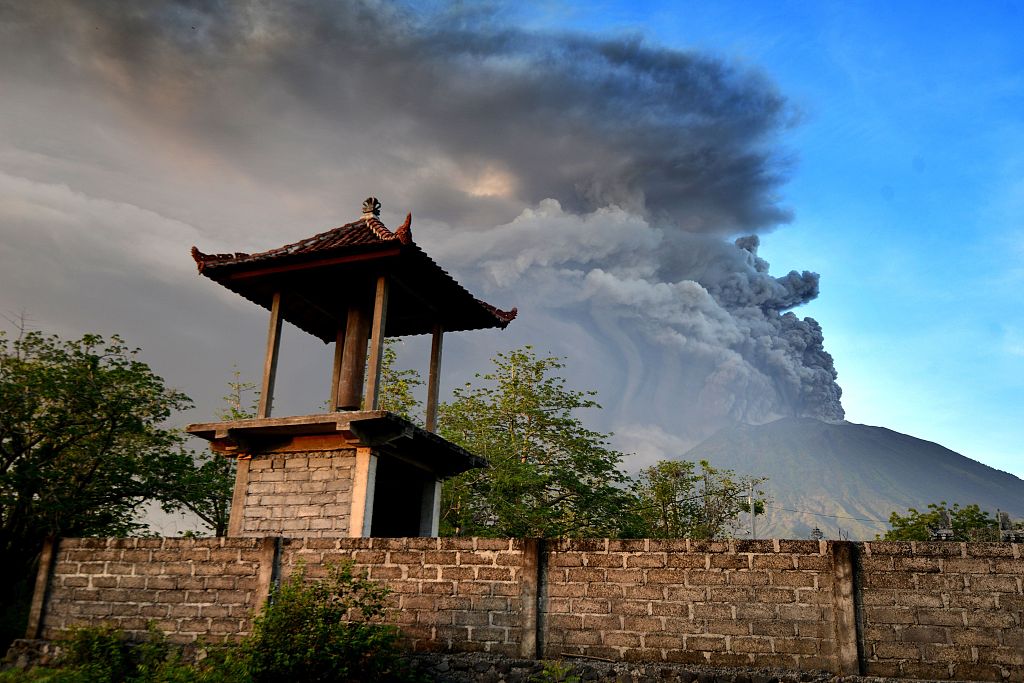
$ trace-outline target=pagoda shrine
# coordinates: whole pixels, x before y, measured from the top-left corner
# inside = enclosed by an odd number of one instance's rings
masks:
[[[289,245],[259,253],[204,254],[195,247],[191,251],[200,273],[269,311],[269,325],[259,404],[256,418],[190,425],[186,431],[210,441],[213,451],[238,460],[228,533],[232,536],[433,536],[438,534],[441,480],[486,464],[482,459],[435,434],[443,332],[505,327],[516,317],[516,308],[506,312],[474,297],[412,241],[411,215],[393,232],[380,221],[380,201],[371,197],[365,201],[360,219]],[[277,418],[271,416],[282,325],[285,320],[335,348],[328,413]],[[379,408],[381,369],[385,337],[432,334],[424,427]]]

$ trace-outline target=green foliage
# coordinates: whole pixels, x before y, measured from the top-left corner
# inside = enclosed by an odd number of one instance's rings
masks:
[[[381,367],[381,378],[378,397],[379,408],[399,415],[417,423],[422,422],[418,417],[422,404],[413,393],[415,388],[423,385],[422,378],[416,370],[410,369],[401,370],[397,368],[397,355],[394,346],[399,342],[392,338],[385,338],[384,343],[384,348]]]
[[[580,683],[581,677],[573,674],[574,667],[570,664],[557,660],[545,660],[543,663],[543,668],[541,672],[531,677],[531,683]]]
[[[279,683],[295,681],[401,681],[403,673],[397,647],[399,634],[396,627],[382,623],[388,590],[354,573],[351,562],[328,568],[328,576],[322,580],[307,583],[301,567],[275,591],[272,600],[255,622],[253,633],[245,645],[253,683]]]
[[[227,535],[231,504],[236,476],[236,459],[205,451],[198,454],[194,452],[177,454],[176,476],[169,482],[162,507],[166,513],[187,509],[201,519],[218,538]],[[225,406],[218,414],[219,419],[230,421],[255,418],[259,396],[255,382],[242,381],[240,372],[236,367],[233,372],[232,380],[227,383],[228,392],[223,398]],[[192,537],[200,535],[193,532],[185,532]]]
[[[72,631],[64,643],[60,669],[50,671],[52,677],[41,677],[39,672],[48,670],[37,669],[25,673],[25,678],[13,678],[12,681],[51,681],[55,683],[76,683],[80,681],[94,683],[245,683],[247,676],[243,662],[229,650],[211,650],[212,654],[199,663],[190,665],[182,662],[180,649],[169,645],[164,634],[150,624],[147,641],[133,644],[125,640],[122,632],[107,626],[82,628]]]
[[[173,454],[172,477],[168,478],[165,488],[161,495],[163,499],[161,506],[166,513],[184,509],[193,513],[209,526],[216,537],[227,536],[228,524],[236,474],[236,459],[209,452],[199,453],[190,451]]]
[[[962,507],[956,502],[949,508],[944,500],[939,503],[929,503],[925,512],[910,507],[906,515],[901,515],[896,512],[891,513],[889,521],[892,528],[884,534],[883,540],[891,541],[902,540],[911,540],[926,541],[932,539],[932,531],[943,528],[942,513],[947,512],[952,521],[953,541],[999,541],[998,522],[976,504],[972,504]]]
[[[0,585],[12,586],[31,578],[39,551],[46,536],[122,536],[142,529],[135,514],[147,499],[160,499],[181,463],[182,435],[163,426],[172,411],[188,407],[191,401],[183,394],[170,388],[118,337],[85,336],[70,341],[23,330],[13,341],[0,331],[0,558]]]
[[[121,631],[107,626],[75,629],[63,644],[62,664],[69,669],[76,670],[87,676],[90,681],[122,681],[128,678],[133,669],[128,646]]]
[[[454,392],[453,402],[441,406],[440,435],[486,459],[491,467],[467,472],[445,483],[442,502],[442,534],[523,537],[616,536],[627,525],[623,517],[632,506],[632,497],[622,488],[628,480],[619,469],[622,454],[608,447],[608,435],[587,429],[575,413],[582,409],[599,408],[593,392],[571,390],[557,374],[565,365],[556,357],[538,358],[529,346],[493,357],[494,369]]]
[[[260,393],[255,383],[241,380],[241,372],[235,366],[233,370],[232,380],[228,382],[228,392],[223,398],[226,407],[218,413],[219,419],[227,421],[256,418]]]
[[[12,669],[5,671],[0,671],[0,683],[107,683],[104,679],[95,677],[95,672],[87,668],[65,668],[57,669],[37,667],[26,670]]]
[[[709,539],[731,535],[741,524],[740,512],[750,512],[749,493],[753,487],[755,514],[763,514],[765,501],[763,492],[757,488],[767,479],[738,476],[733,470],[714,468],[705,460],[698,462],[664,460],[641,471],[633,488],[639,503],[638,512],[644,522],[645,535],[656,538],[680,538]]]

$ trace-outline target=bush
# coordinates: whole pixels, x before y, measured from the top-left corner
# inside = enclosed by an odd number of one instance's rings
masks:
[[[120,630],[107,626],[74,629],[63,645],[62,665],[74,672],[81,674],[83,679],[97,682],[114,681],[126,681],[133,668],[130,659],[129,646]]]
[[[413,680],[398,648],[399,632],[396,627],[382,623],[389,590],[354,573],[351,562],[329,567],[326,579],[306,582],[304,569],[300,566],[286,583],[275,590],[269,603],[254,621],[253,633],[238,647],[209,648],[205,659],[194,664],[182,663],[181,650],[168,644],[165,635],[151,624],[147,641],[130,645],[121,631],[108,626],[76,629],[63,644],[62,668],[0,673],[0,683],[240,683],[361,682]]]
[[[121,631],[110,626],[88,627],[73,630],[62,644],[62,655],[57,670],[39,667],[24,671],[14,669],[0,673],[0,683],[245,683],[248,679],[245,662],[238,657],[238,648],[226,647],[209,649],[207,657],[200,662],[190,665],[183,662],[180,649],[169,644],[161,631],[150,625],[148,640],[134,644],[127,641]]]
[[[297,681],[361,681],[395,681],[409,678],[400,659],[398,645],[399,633],[396,627],[380,623],[386,607],[387,589],[353,572],[352,562],[329,567],[327,578],[307,583],[304,568],[299,567],[285,583],[277,589],[261,615],[255,620],[253,633],[244,645],[253,683],[293,683]]]

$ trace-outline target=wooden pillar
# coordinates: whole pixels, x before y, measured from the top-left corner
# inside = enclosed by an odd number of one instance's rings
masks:
[[[442,353],[443,330],[440,324],[436,324],[433,329],[427,391],[425,422],[425,429],[433,433],[436,429],[440,369]]]
[[[339,396],[342,362],[345,337],[345,325],[339,321],[336,337],[334,352],[333,366],[329,404],[329,411],[334,412],[338,410],[338,403]]]
[[[349,306],[340,373],[337,406],[337,410],[359,410],[361,405],[370,321],[365,307],[356,303]]]
[[[379,410],[379,391],[384,345],[388,299],[388,276],[382,275],[377,279],[374,303],[371,337],[372,341],[369,358],[365,405],[367,410]]]
[[[263,376],[259,405],[257,414],[257,418],[267,418],[271,416],[273,394],[279,351],[282,322],[281,313],[281,291],[276,291],[273,295]]]

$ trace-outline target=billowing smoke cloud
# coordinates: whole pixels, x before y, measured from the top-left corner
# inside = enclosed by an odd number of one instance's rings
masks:
[[[832,357],[824,351],[821,327],[811,318],[801,319],[788,310],[818,296],[818,275],[804,271],[775,278],[768,273],[769,264],[757,255],[758,236],[741,237],[733,244],[709,235],[673,232],[670,227],[654,227],[629,212],[613,207],[582,215],[566,213],[555,199],[547,199],[510,222],[479,234],[470,242],[453,233],[439,252],[475,271],[476,280],[490,284],[493,291],[512,290],[529,297],[530,305],[546,307],[562,314],[583,309],[598,319],[612,320],[642,344],[676,350],[692,368],[701,368],[697,381],[687,386],[674,376],[661,379],[680,388],[678,398],[687,403],[693,428],[717,416],[759,423],[784,415],[809,416],[833,421],[844,418]]]
[[[91,198],[144,207],[182,229],[182,255],[194,240],[224,250],[269,248],[355,217],[361,199],[370,193],[385,198],[385,212],[414,211],[416,239],[471,285],[487,290],[497,302],[519,304],[525,329],[543,329],[546,321],[576,325],[605,357],[622,359],[623,379],[621,409],[633,398],[657,402],[644,418],[676,432],[731,418],[758,422],[786,414],[841,419],[840,389],[817,322],[789,312],[818,295],[818,275],[806,272],[773,277],[757,252],[757,234],[790,220],[776,196],[790,166],[776,139],[797,117],[770,81],[756,71],[706,54],[659,48],[636,38],[528,31],[515,27],[501,8],[428,11],[381,2],[117,3],[36,0],[0,8],[0,62],[10,66],[8,96],[0,107],[0,159],[14,176],[63,184]],[[96,247],[130,257],[135,246],[127,242]]]

